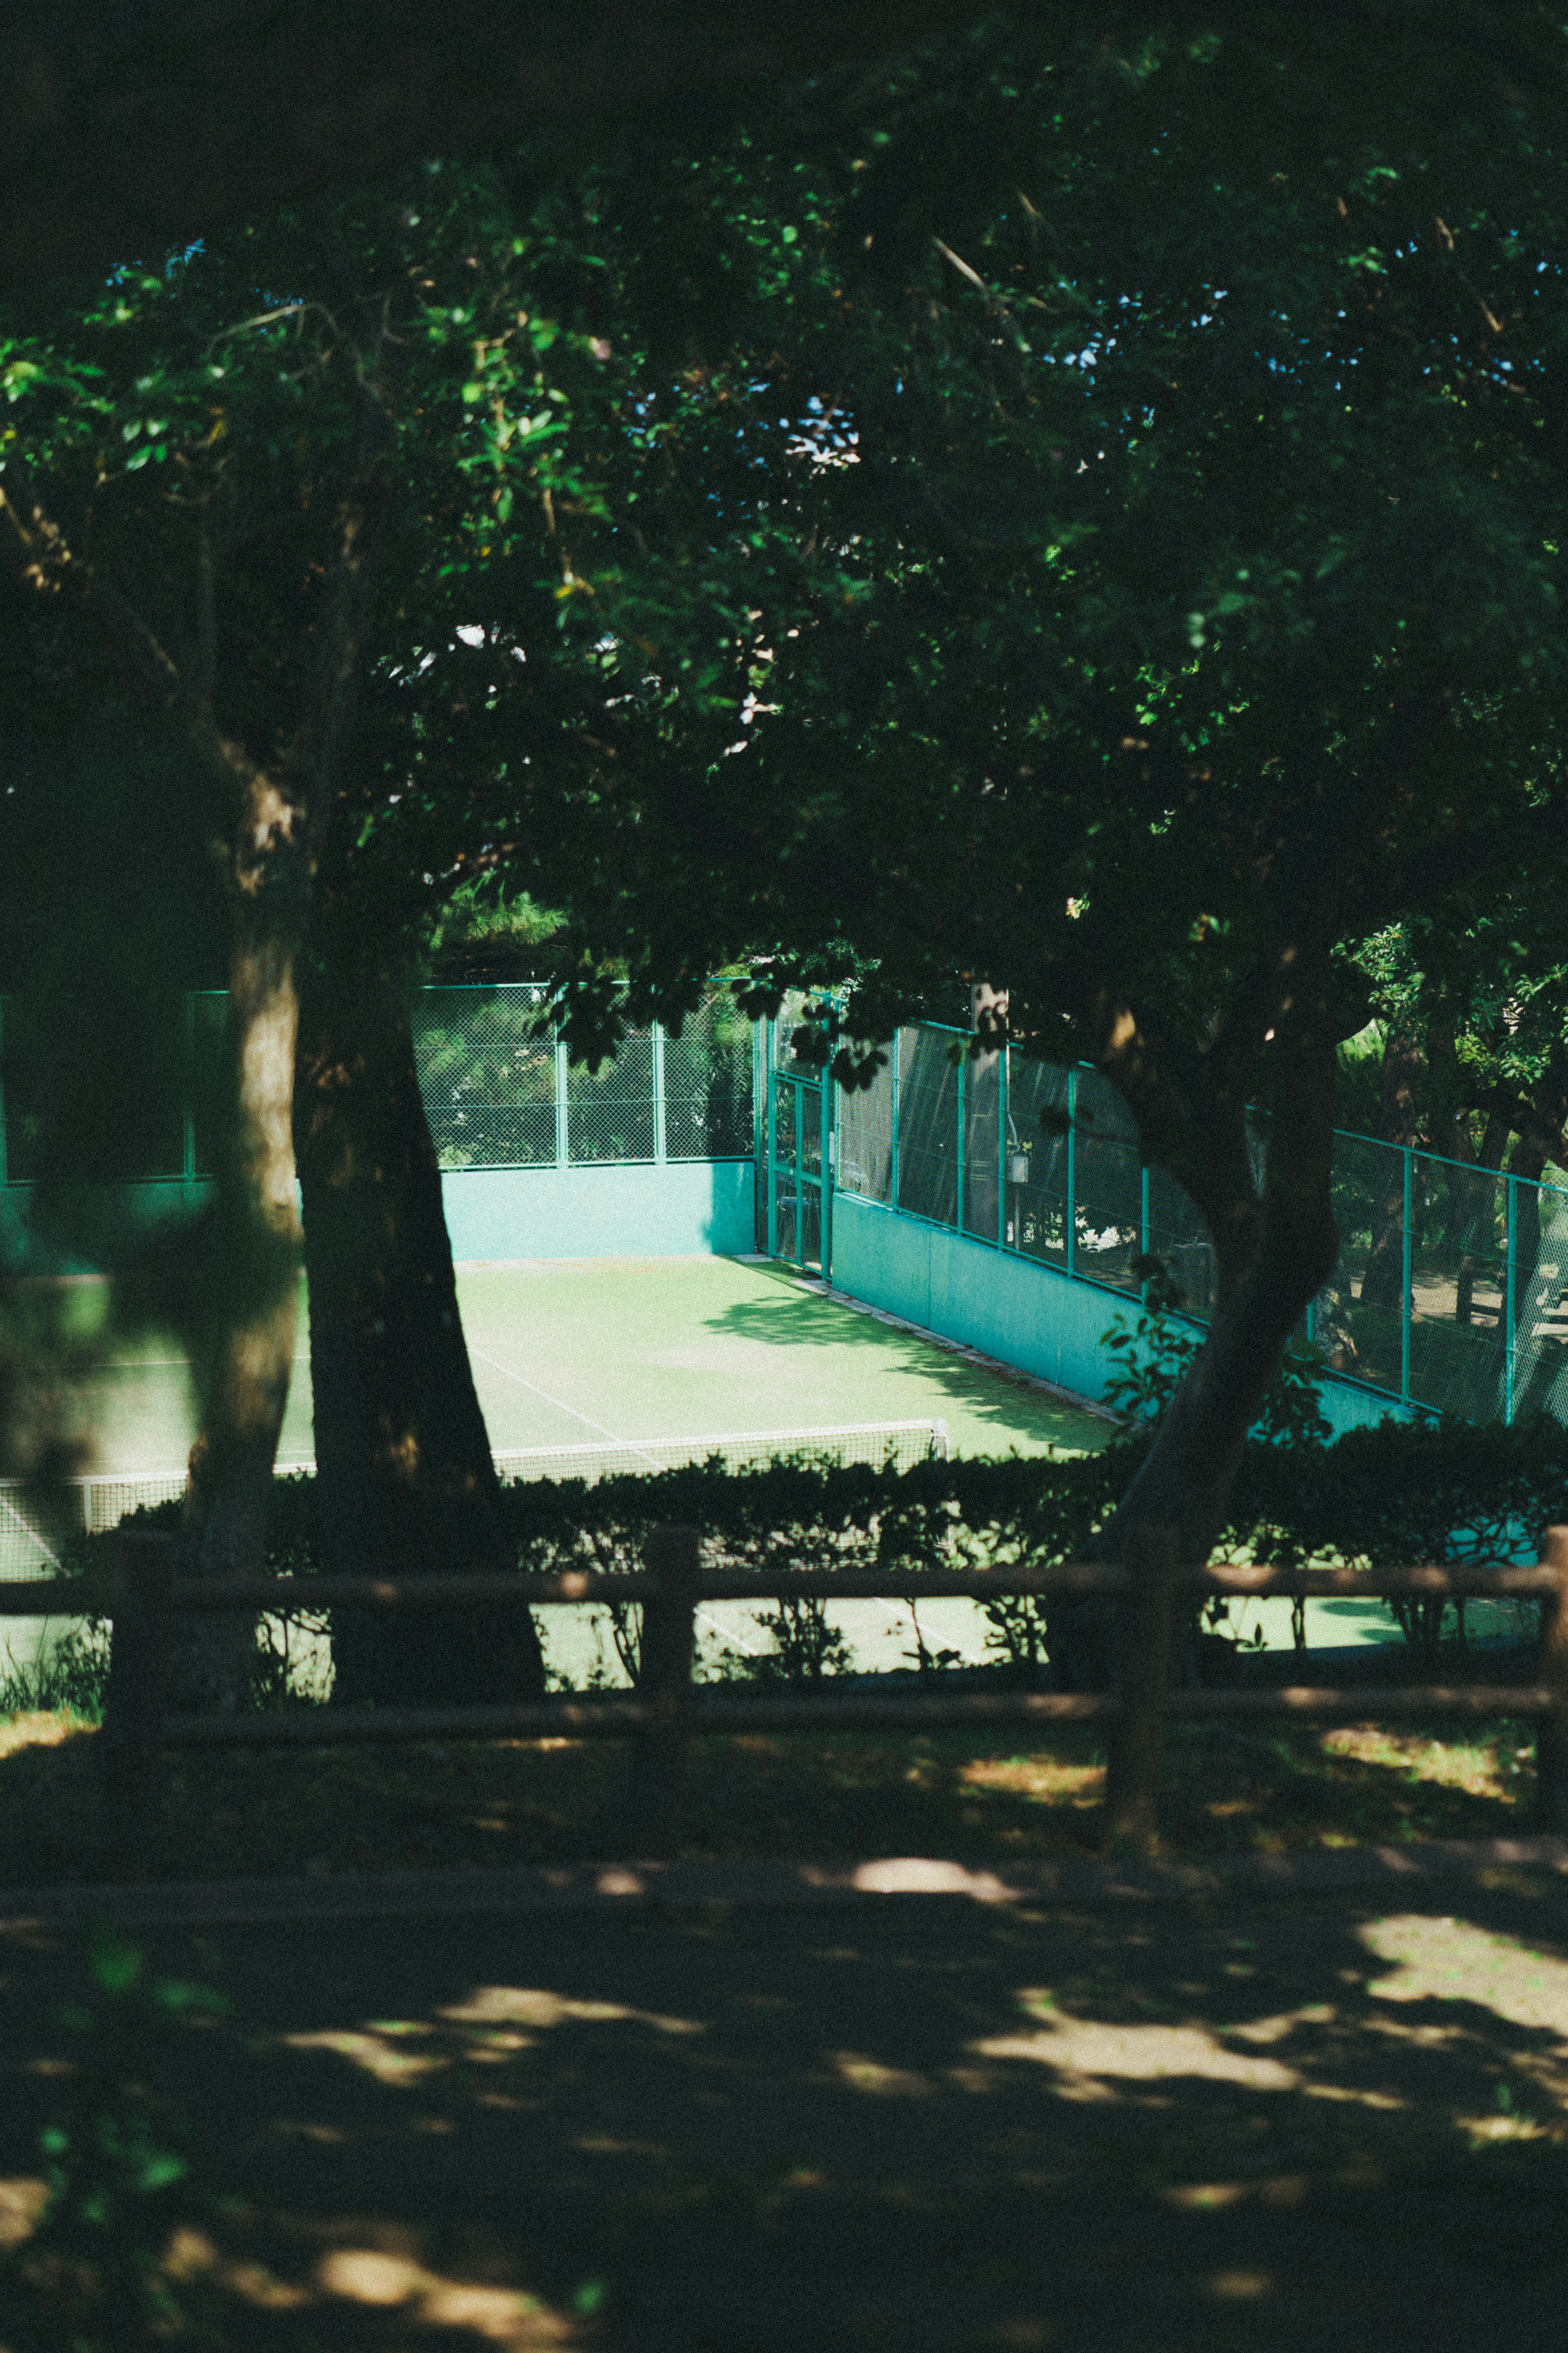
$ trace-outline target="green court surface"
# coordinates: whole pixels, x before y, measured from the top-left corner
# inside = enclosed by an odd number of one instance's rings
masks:
[[[494,1450],[542,1448],[932,1419],[944,1422],[950,1452],[973,1457],[1098,1450],[1111,1434],[1107,1419],[1030,1381],[838,1302],[785,1266],[758,1260],[706,1257],[473,1264],[458,1270],[459,1297],[476,1382]],[[165,1340],[106,1346],[85,1393],[100,1473],[177,1471],[195,1435],[188,1366]],[[910,1664],[917,1635],[908,1605],[853,1603],[836,1612],[863,1669]],[[1388,1610],[1377,1602],[1310,1602],[1307,1633],[1313,1647],[1400,1640]],[[945,1648],[974,1664],[985,1659],[985,1623],[973,1604],[952,1601],[921,1605],[919,1634],[930,1651]],[[313,1454],[308,1336],[305,1319],[279,1457],[286,1464]],[[547,1612],[552,1661],[574,1679],[604,1653],[584,1612]],[[745,1609],[705,1609],[705,1647],[754,1651],[770,1646]],[[1245,1631],[1260,1624],[1268,1648],[1289,1647],[1289,1604],[1247,1605]],[[99,1286],[83,1286],[79,1312],[85,1330],[102,1308]]]
[[[1110,1433],[1105,1419],[825,1297],[788,1269],[763,1262],[704,1257],[481,1264],[458,1270],[459,1299],[478,1389],[495,1451],[933,1418],[946,1422],[950,1451],[970,1456],[1098,1448]],[[110,1350],[89,1384],[98,1472],[126,1472],[178,1467],[195,1435],[187,1365],[165,1343]],[[279,1460],[306,1461],[312,1453],[308,1334],[303,1327]]]

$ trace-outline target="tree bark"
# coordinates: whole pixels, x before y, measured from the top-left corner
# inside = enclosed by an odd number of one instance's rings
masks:
[[[330,961],[305,971],[295,1099],[295,1136],[304,1207],[320,1530],[331,1573],[414,1576],[439,1571],[506,1573],[516,1567],[502,1525],[500,1489],[463,1335],[438,1166],[420,1096],[411,1029],[412,976],[392,964]],[[530,1698],[543,1693],[542,1649],[531,1618],[513,1607],[416,1624],[390,1615],[340,1613],[332,1630],[336,1700],[388,1704]]]
[[[1333,1041],[1326,1028],[1301,1039],[1279,1089],[1261,1194],[1253,1187],[1235,1127],[1245,1140],[1240,1112],[1221,1117],[1208,1104],[1196,1108],[1181,1155],[1184,1184],[1208,1170],[1201,1203],[1214,1232],[1233,1238],[1219,1256],[1220,1290],[1208,1335],[1157,1428],[1151,1444],[1108,1526],[1085,1547],[1085,1557],[1120,1560],[1134,1526],[1173,1530],[1184,1566],[1205,1562],[1221,1530],[1242,1451],[1289,1339],[1310,1301],[1332,1272],[1339,1247],[1331,1192],[1333,1132]],[[1055,1606],[1050,1615],[1050,1659],[1060,1688],[1106,1689],[1119,1674],[1120,1612],[1095,1602]],[[1235,1239],[1249,1232],[1252,1246],[1243,1253]]]
[[[1424,1060],[1419,1042],[1408,1034],[1391,1029],[1385,1041],[1381,1086],[1379,1133],[1384,1141],[1399,1147],[1415,1144],[1418,1132],[1416,1086]],[[1404,1264],[1404,1186],[1402,1174],[1384,1194],[1361,1286],[1362,1302],[1399,1309]]]
[[[237,912],[227,1013],[229,1114],[220,1150],[216,1208],[203,1235],[205,1262],[193,1359],[201,1433],[191,1453],[184,1513],[191,1573],[201,1577],[262,1574],[272,1475],[295,1354],[300,1236],[290,1124],[297,1018],[293,925],[279,923],[267,902],[246,899]],[[241,1615],[205,1613],[180,1622],[172,1670],[171,1700],[176,1706],[243,1706],[247,1699],[256,1621]]]

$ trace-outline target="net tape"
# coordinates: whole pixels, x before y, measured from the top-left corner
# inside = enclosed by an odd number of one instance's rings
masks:
[[[577,1478],[591,1483],[612,1475],[645,1475],[720,1459],[732,1472],[780,1461],[831,1464],[868,1463],[904,1470],[921,1461],[947,1459],[946,1425],[938,1419],[828,1427],[500,1451],[492,1456],[502,1482]],[[105,1475],[70,1481],[44,1505],[14,1482],[0,1482],[0,1579],[46,1577],[59,1567],[58,1546],[68,1535],[110,1531],[132,1510],[180,1498],[187,1482],[184,1470]],[[275,1476],[314,1475],[313,1461],[276,1465]]]

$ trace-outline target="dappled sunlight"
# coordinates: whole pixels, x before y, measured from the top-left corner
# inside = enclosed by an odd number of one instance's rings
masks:
[[[21,2245],[31,2234],[41,2217],[49,2196],[47,2183],[39,2178],[0,2179],[0,2253]]]
[[[546,2030],[567,2022],[637,2022],[668,2035],[693,2035],[705,2031],[702,2021],[647,2011],[614,2002],[578,2000],[543,1989],[492,1985],[476,1989],[464,2004],[442,2008],[437,2015],[458,2024],[489,2027],[515,2022]]]
[[[322,2258],[316,2276],[327,2295],[349,2303],[395,2310],[425,2327],[461,2329],[498,2347],[521,2349],[566,2347],[575,2342],[577,2332],[564,2317],[524,2292],[505,2287],[468,2284],[435,2274],[407,2257],[367,2248],[342,2248]]]
[[[1083,1810],[1099,1804],[1104,1778],[1103,1767],[1061,1762],[1047,1755],[977,1758],[961,1767],[958,1778],[965,1788],[994,1790],[1053,1805],[1066,1804]]]
[[[1367,1989],[1374,1999],[1405,2002],[1430,2000],[1468,2001],[1485,2008],[1511,2024],[1550,2031],[1568,2050],[1568,1960],[1539,1950],[1517,1938],[1455,1918],[1413,1914],[1377,1920],[1361,1931],[1362,1940],[1379,1959],[1395,1965],[1393,1975],[1373,1981]]]
[[[279,2037],[282,2046],[295,2051],[325,2051],[336,2053],[387,2086],[410,2085],[451,2065],[450,2056],[405,2049],[398,2036],[428,2032],[430,2029],[413,2025],[395,2030],[327,2030]]]
[[[1122,2024],[1079,2019],[1057,2010],[1048,1992],[1024,1989],[1018,2000],[1025,2011],[1046,2021],[1036,2031],[985,2038],[969,2046],[980,2058],[1029,2062],[1051,2069],[1058,2095],[1075,2100],[1100,2100],[1117,2096],[1108,2086],[1114,2082],[1152,2083],[1173,2078],[1202,2078],[1270,2093],[1300,2090],[1301,2074],[1275,2059],[1229,2049],[1217,2031],[1203,2025]]]
[[[411,2088],[458,2064],[501,2065],[534,2045],[539,2033],[567,2024],[637,2024],[667,2037],[695,2036],[705,2031],[704,2022],[609,2001],[575,2000],[544,1989],[488,1985],[476,1988],[464,2002],[437,2010],[438,2025],[424,2020],[386,2019],[365,2021],[354,2029],[322,2029],[277,2037],[278,2046],[296,2052],[329,2052],[390,2089]]]
[[[395,2246],[350,2245],[332,2248],[320,2258],[308,2280],[285,2279],[265,2262],[231,2256],[219,2247],[206,2231],[186,2225],[175,2232],[163,2253],[161,2271],[172,2284],[203,2282],[257,2311],[271,2313],[310,2311],[330,2317],[331,2305],[388,2314],[423,2329],[465,2331],[466,2338],[521,2353],[568,2347],[578,2339],[574,2324],[533,2295],[509,2285],[463,2280],[432,2269]]]
[[[30,1747],[52,1747],[96,1731],[98,1726],[68,1710],[29,1711],[0,1720],[0,1759]]]
[[[1397,1770],[1413,1781],[1426,1781],[1490,1799],[1510,1802],[1517,1797],[1515,1779],[1520,1765],[1533,1757],[1533,1748],[1521,1748],[1510,1738],[1468,1742],[1447,1740],[1364,1726],[1334,1727],[1321,1737],[1323,1753]]]
[[[922,2073],[888,2066],[862,2053],[846,2051],[829,2053],[833,2071],[838,2081],[854,2091],[879,2097],[910,2098],[930,2096],[937,2087]]]

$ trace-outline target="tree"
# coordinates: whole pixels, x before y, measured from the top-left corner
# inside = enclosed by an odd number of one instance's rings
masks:
[[[711,0],[681,0],[655,8],[604,0],[563,14],[534,0],[406,0],[395,14],[343,0],[329,14],[300,5],[144,5],[131,19],[10,3],[4,17],[18,100],[0,164],[0,278],[12,280],[158,255],[179,243],[432,153],[478,150],[542,121],[563,125],[563,153],[585,120],[762,75],[798,71],[916,40],[981,12],[973,0],[867,0],[829,7],[816,0],[753,5],[742,15]]]
[[[1140,1518],[1177,1525],[1188,1558],[1207,1554],[1245,1435],[1289,1333],[1335,1261],[1330,1177],[1337,1044],[1367,1018],[1355,943],[1533,860],[1561,874],[1561,560],[1568,405],[1557,245],[1567,194],[1561,147],[1482,93],[1458,120],[1447,65],[1396,79],[1369,51],[1286,75],[1241,38],[1148,44],[1122,72],[1003,33],[939,76],[912,64],[813,116],[754,126],[713,159],[671,156],[629,204],[626,182],[603,200],[623,227],[626,284],[658,283],[664,322],[647,341],[672,487],[638,509],[649,546],[663,525],[745,595],[752,626],[729,646],[731,703],[750,686],[753,725],[727,748],[713,734],[721,697],[687,696],[658,659],[658,621],[620,651],[627,694],[685,765],[673,793],[630,763],[602,813],[605,874],[687,874],[711,935],[769,951],[758,994],[868,964],[849,1027],[868,1046],[957,969],[1007,987],[1014,1038],[1055,1060],[1086,1053],[1124,1094],[1149,1156],[1187,1189],[1214,1237],[1218,1287],[1210,1335],[1103,1542]],[[609,891],[574,902],[585,944],[615,928]],[[1255,1184],[1247,1133],[1250,1105],[1268,1121],[1268,1170]],[[822,1047],[852,1079],[855,1037]]]
[[[509,199],[481,170],[461,179],[430,164],[405,185],[280,219],[150,273],[123,273],[53,317],[17,318],[2,363],[14,406],[0,489],[0,531],[24,607],[47,614],[52,657],[69,669],[109,668],[117,689],[174,728],[210,780],[209,825],[225,842],[230,883],[232,1120],[208,1261],[222,1269],[222,1296],[202,1354],[203,1433],[194,1458],[190,1504],[203,1572],[258,1567],[270,1473],[292,1358],[299,1240],[291,1142],[298,962],[326,843],[356,776],[386,783],[375,718],[361,718],[366,689],[393,731],[416,718],[416,679],[462,656],[457,633],[482,565],[520,543],[543,547],[552,610],[575,592],[554,511],[582,504],[563,446],[567,375],[592,388],[604,358],[586,337],[560,337],[519,300],[520,255]],[[445,1540],[479,1566],[498,1567],[492,1465],[481,1447],[469,1521],[446,1497]],[[455,1321],[436,1363],[467,1397],[469,1452],[479,1410]],[[476,1620],[470,1646],[492,1680],[505,1682],[517,1646]],[[233,1691],[244,1660],[232,1645],[204,1672],[210,1686]],[[446,758],[470,712],[461,693],[442,711]],[[521,1664],[538,1681],[537,1644]]]
[[[551,173],[574,169],[585,132],[616,141],[630,114],[716,92],[725,121],[754,106],[757,78],[800,73],[900,47],[988,14],[973,0],[754,1],[742,14],[714,0],[665,0],[662,5],[579,0],[568,17],[532,0],[406,0],[395,13],[342,0],[329,13],[300,5],[151,4],[116,16],[11,0],[3,16],[16,97],[0,160],[0,279],[14,280],[161,254],[171,246],[432,153],[457,153],[559,125],[543,162]],[[1563,95],[1555,28],[1523,0],[1479,11],[1458,0],[1440,8],[1369,0],[1317,0],[1313,7],[1258,5],[1248,13],[1252,35],[1285,58],[1358,41],[1394,71],[1418,71],[1446,55],[1476,89],[1509,88],[1548,115]],[[1120,22],[1089,13],[1091,36],[1112,40],[1166,26],[1205,30],[1217,16],[1205,0],[1151,0]],[[1018,12],[1068,39],[1086,18],[1072,0]]]

